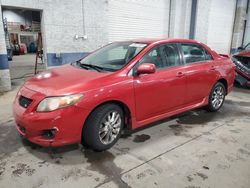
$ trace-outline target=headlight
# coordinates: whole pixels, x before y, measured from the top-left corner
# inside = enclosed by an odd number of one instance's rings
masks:
[[[46,112],[53,111],[57,109],[63,108],[69,106],[70,106],[76,103],[80,100],[83,95],[84,94],[73,94],[75,95],[71,95],[59,97],[50,97],[46,98],[40,102],[37,108],[37,111],[40,112]]]

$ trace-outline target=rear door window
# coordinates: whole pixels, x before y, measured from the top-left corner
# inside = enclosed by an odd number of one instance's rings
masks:
[[[188,64],[191,63],[200,62],[208,60],[212,58],[210,54],[205,54],[205,53],[202,47],[194,44],[190,44],[184,43],[185,44],[181,44],[181,48],[183,52],[185,62]]]

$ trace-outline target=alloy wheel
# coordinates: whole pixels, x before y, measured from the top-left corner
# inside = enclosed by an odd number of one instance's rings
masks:
[[[99,138],[102,143],[106,145],[110,144],[111,143],[116,139],[119,134],[121,127],[122,122],[121,115],[116,111],[112,111],[108,113],[107,113],[102,120],[100,125],[99,132]]]
[[[219,109],[221,106],[224,100],[225,95],[224,90],[224,88],[223,87],[219,85],[220,86],[217,86],[214,90],[212,94],[212,102],[211,100],[212,105],[215,109]]]

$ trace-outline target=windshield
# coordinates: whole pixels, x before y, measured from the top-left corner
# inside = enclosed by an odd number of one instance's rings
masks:
[[[116,42],[111,44],[110,44],[96,51],[79,61],[80,65],[90,65],[93,67],[97,67],[100,69],[107,71],[115,71],[119,70],[123,67],[138,54],[148,45],[144,43],[124,42]]]

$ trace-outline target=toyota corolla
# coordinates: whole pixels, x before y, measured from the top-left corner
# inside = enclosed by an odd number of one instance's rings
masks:
[[[132,130],[164,118],[196,108],[203,107],[213,112],[217,111],[222,107],[225,97],[232,89],[235,76],[235,66],[228,56],[218,54],[205,45],[194,40],[176,39],[165,39],[163,40],[137,40],[112,43],[92,53],[86,57],[78,61],[43,72],[26,81],[17,94],[13,106],[14,115],[18,132],[24,137],[36,144],[55,147],[69,144],[80,143],[98,151],[109,149],[117,142],[123,130]]]

